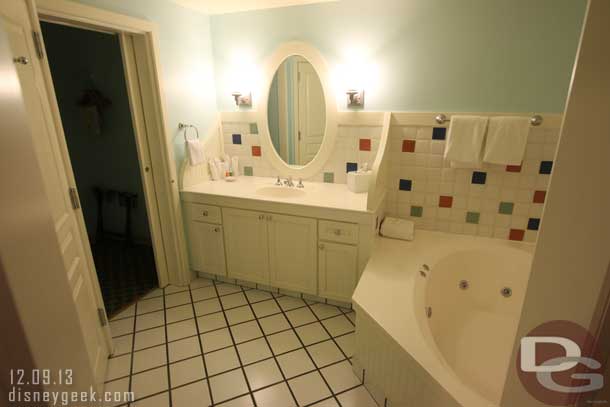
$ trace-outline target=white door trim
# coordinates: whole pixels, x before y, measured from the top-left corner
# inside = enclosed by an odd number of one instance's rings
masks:
[[[190,278],[178,187],[175,161],[172,152],[172,143],[167,130],[164,101],[159,67],[158,30],[154,23],[64,0],[28,0],[34,30],[40,31],[39,16],[44,20],[83,28],[114,32],[120,34],[130,101],[143,178],[143,187],[146,194],[160,285],[189,283]],[[63,151],[63,157],[69,170],[68,178],[71,184],[75,185],[49,67],[45,60],[43,71],[55,122]],[[86,231],[82,214],[79,220],[82,233]],[[95,271],[90,251],[87,257]],[[147,165],[153,170],[147,173],[143,170]],[[125,58],[126,53],[133,53],[133,58]],[[135,87],[136,76],[140,87]],[[101,295],[98,289],[98,294],[101,303]]]

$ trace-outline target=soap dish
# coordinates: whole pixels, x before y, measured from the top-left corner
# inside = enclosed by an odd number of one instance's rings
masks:
[[[224,178],[224,180],[227,182],[234,182],[238,179],[236,177],[232,176],[229,176]]]

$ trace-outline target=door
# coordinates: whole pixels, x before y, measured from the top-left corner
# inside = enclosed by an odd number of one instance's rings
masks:
[[[236,209],[222,208],[223,217],[224,237],[227,259],[227,276],[233,278],[269,285],[269,258],[267,236],[267,222],[264,215],[258,212]]]
[[[315,219],[272,214],[274,215],[267,215],[269,236],[270,282],[272,286],[305,293],[316,295],[317,282],[316,263],[317,223]]]
[[[350,301],[356,285],[357,269],[357,247],[349,245],[333,243],[323,242],[319,244],[319,295],[324,297],[341,301]]]
[[[100,288],[91,281],[92,271],[85,256],[84,241],[77,222],[77,210],[73,209],[73,203],[79,200],[74,194],[71,201],[65,167],[51,113],[40,64],[38,60],[25,1],[0,2],[0,22],[7,33],[14,56],[17,60],[16,65],[36,150],[37,163],[44,178],[45,188],[49,200],[56,233],[61,248],[66,274],[77,310],[83,337],[85,341],[90,364],[98,384],[103,382],[109,350],[106,338],[110,336],[107,325],[103,327],[100,322],[96,292]]]
[[[318,76],[310,63],[303,59],[297,62],[298,76],[298,157],[298,164],[303,165],[307,164],[313,159],[319,150],[324,137],[325,123],[325,104],[319,102],[324,100],[322,87]]]
[[[224,276],[226,275],[226,270],[223,235],[222,226],[213,224],[192,221],[188,223],[187,229],[191,266],[194,270]]]

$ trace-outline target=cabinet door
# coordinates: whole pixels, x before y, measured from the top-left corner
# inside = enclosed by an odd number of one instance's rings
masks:
[[[223,216],[224,234],[227,259],[227,271],[229,277],[264,284],[269,284],[269,271],[267,229],[267,223],[265,215],[252,211],[224,208],[222,210]]]
[[[349,245],[324,242],[319,244],[319,295],[327,298],[349,302],[355,289],[357,276],[357,247]]]
[[[316,247],[317,241],[317,221],[313,219],[292,216],[278,215],[268,215],[269,233],[270,273],[271,285],[286,289],[315,295],[317,290],[317,272],[316,257],[317,251]]]
[[[189,251],[191,268],[194,270],[219,275],[226,275],[226,269],[222,226],[213,224],[191,221],[188,225]]]

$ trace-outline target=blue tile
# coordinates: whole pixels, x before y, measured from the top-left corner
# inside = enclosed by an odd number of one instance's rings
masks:
[[[474,171],[472,175],[471,182],[473,184],[485,184],[486,182],[486,178],[487,174],[486,172]]]
[[[242,144],[242,139],[241,134],[232,134],[232,140],[233,144]]]
[[[551,174],[552,169],[553,165],[553,161],[541,161],[540,166],[539,173],[542,174]]]
[[[435,127],[433,130],[432,139],[435,140],[445,140],[446,138],[446,128]]]
[[[539,230],[540,220],[539,218],[530,218],[528,221],[527,229],[530,230]]]
[[[346,165],[346,172],[354,172],[358,170],[358,165],[357,163],[347,162]]]
[[[411,191],[412,187],[412,182],[411,180],[401,179],[399,181],[399,190],[406,191]]]

